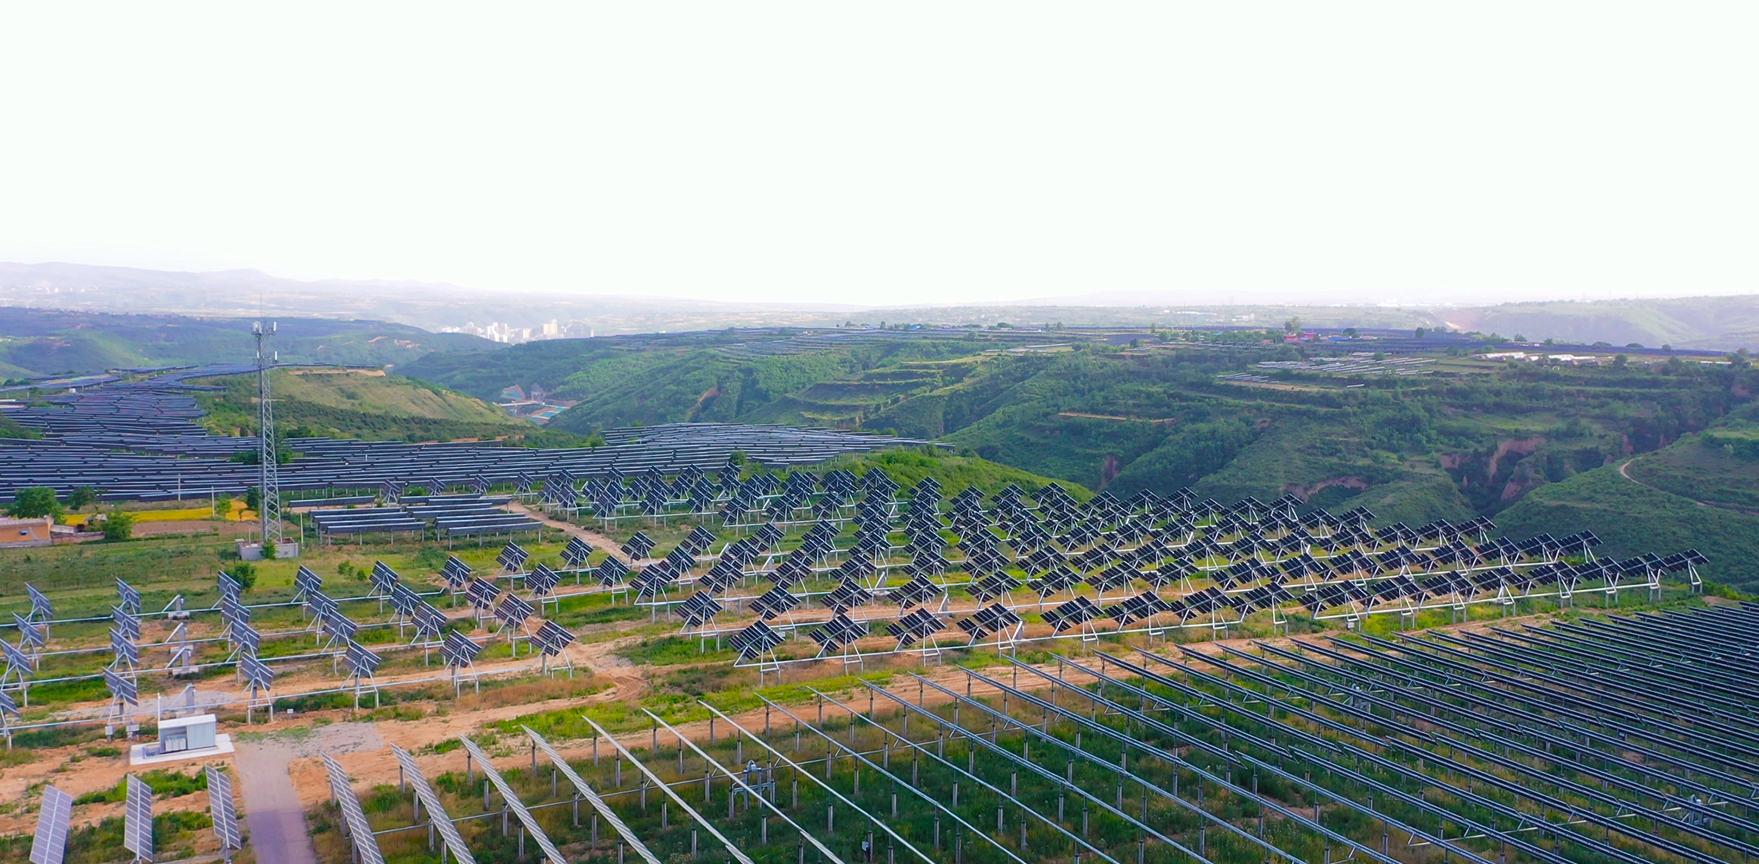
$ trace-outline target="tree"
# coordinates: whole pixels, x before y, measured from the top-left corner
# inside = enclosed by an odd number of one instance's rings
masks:
[[[103,525],[103,534],[106,541],[124,541],[131,540],[135,520],[132,514],[117,508],[111,510],[106,516]]]
[[[77,513],[86,507],[96,503],[98,495],[96,489],[90,486],[80,486],[72,490],[69,495],[68,506]]]
[[[1356,328],[1350,327],[1342,331],[1345,338],[1353,340],[1359,338],[1359,334]]]
[[[1419,327],[1415,329],[1415,338],[1422,339],[1427,335],[1428,331],[1425,327]]]
[[[242,562],[234,566],[230,574],[240,584],[243,591],[251,591],[255,584],[258,576],[255,566],[249,563]]]
[[[1619,369],[1623,369],[1627,367],[1629,360],[1626,354],[1618,354],[1613,361],[1613,367]]]
[[[1289,319],[1284,323],[1283,327],[1284,333],[1301,333],[1302,325],[1301,319],[1297,316]]]
[[[252,511],[258,511],[261,504],[261,494],[259,488],[254,486],[247,489],[245,497],[245,508]]]
[[[11,516],[26,519],[61,515],[63,509],[52,488],[45,486],[21,488],[15,494],[15,500],[6,512]]]

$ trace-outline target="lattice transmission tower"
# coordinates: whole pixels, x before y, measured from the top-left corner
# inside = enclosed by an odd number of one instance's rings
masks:
[[[284,534],[280,514],[280,500],[278,482],[277,438],[273,418],[270,383],[270,371],[278,360],[278,352],[271,354],[266,349],[266,339],[275,333],[276,325],[272,322],[265,328],[261,322],[254,322],[252,329],[257,344],[259,449],[259,501],[260,537],[265,549],[283,547]]]

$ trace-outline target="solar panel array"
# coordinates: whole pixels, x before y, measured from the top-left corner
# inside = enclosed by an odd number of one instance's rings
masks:
[[[864,452],[921,441],[830,430],[730,424],[667,424],[658,426],[607,431],[605,447],[537,449],[482,442],[431,444],[313,438],[285,439],[298,457],[280,468],[279,486],[286,492],[360,490],[407,502],[403,490],[412,484],[427,486],[434,499],[450,488],[484,489],[490,484],[528,485],[533,478],[546,477],[546,498],[568,495],[547,489],[555,477],[566,477],[565,485],[607,478],[722,470],[737,450],[753,463],[777,467],[814,464],[848,453]],[[203,387],[182,383],[188,378],[255,371],[253,367],[230,365],[178,371],[146,382],[111,382],[74,394],[50,396],[53,407],[28,407],[6,412],[18,423],[44,432],[42,440],[0,439],[0,501],[24,487],[49,486],[63,496],[80,485],[101,489],[103,500],[170,500],[179,496],[238,495],[257,484],[257,468],[229,460],[233,455],[258,449],[255,438],[213,436],[195,422],[202,414],[190,393]],[[377,530],[422,531],[432,524],[446,536],[505,532],[516,514],[413,517],[398,509],[402,523],[380,518]],[[350,533],[376,516],[359,507],[324,533]],[[632,489],[617,494],[613,508],[625,499],[650,500]]]
[[[717,632],[733,608],[758,620],[730,627],[806,634],[826,653],[845,651],[869,635],[884,631],[898,646],[942,644],[939,633],[958,634],[969,641],[1033,638],[1018,610],[1025,605],[1042,614],[1050,637],[1172,627],[1230,627],[1254,612],[1299,604],[1320,619],[1413,611],[1449,603],[1509,601],[1514,597],[1566,596],[1587,583],[1599,590],[1656,585],[1661,573],[1686,571],[1703,559],[1698,553],[1567,563],[1599,543],[1588,531],[1558,539],[1545,534],[1525,541],[1491,540],[1488,519],[1370,528],[1373,514],[1360,508],[1340,516],[1308,509],[1291,497],[1223,505],[1183,490],[1169,497],[1142,493],[1125,502],[1104,493],[1083,504],[1057,486],[1044,487],[1033,501],[1013,486],[989,498],[970,488],[948,499],[932,477],[906,491],[877,471],[859,479],[844,471],[818,477],[798,472],[783,482],[770,478],[734,504],[780,520],[713,550],[714,534],[702,526],[660,559],[651,538],[637,531],[621,549],[626,556],[654,562],[634,571],[609,558],[598,569],[602,585],[627,585],[640,602],[668,605],[688,629]],[[774,586],[734,599],[729,589],[765,579]],[[793,549],[776,548],[794,525],[805,529]],[[926,605],[953,613],[909,617]]]

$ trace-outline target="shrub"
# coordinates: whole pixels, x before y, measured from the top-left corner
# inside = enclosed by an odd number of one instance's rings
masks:
[[[135,520],[133,514],[118,509],[114,509],[108,513],[103,524],[103,533],[106,541],[124,541],[131,540]]]

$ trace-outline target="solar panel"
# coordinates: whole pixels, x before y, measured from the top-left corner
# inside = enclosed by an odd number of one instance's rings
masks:
[[[271,689],[274,676],[273,670],[254,656],[244,656],[239,659],[239,670],[248,684],[257,689],[267,690]]]
[[[220,611],[223,620],[229,623],[249,623],[251,619],[251,609],[230,598],[222,598],[220,602]],[[322,606],[324,601],[318,601],[317,605]],[[308,597],[308,606],[313,605]]]
[[[602,587],[610,587],[625,579],[630,572],[628,567],[618,558],[607,558],[597,567],[597,573]]]
[[[381,664],[382,660],[378,655],[368,650],[357,642],[349,641],[344,651],[344,660],[349,666],[353,675],[360,677],[372,677]]]
[[[73,797],[53,786],[44,786],[43,798],[29,858],[30,864],[62,864],[68,837]]]
[[[352,640],[358,631],[358,625],[353,621],[336,610],[329,610],[320,620],[320,629],[323,634],[332,639]]]
[[[112,629],[110,633],[111,648],[118,662],[133,665],[139,665],[139,648],[125,633]]]
[[[389,600],[393,608],[399,615],[410,616],[415,613],[415,609],[423,604],[422,598],[406,585],[398,584],[392,588]]]
[[[0,714],[16,717],[20,716],[18,705],[9,692],[0,691]]]
[[[141,631],[138,618],[122,607],[113,607],[112,615],[113,627],[132,641],[139,640]]]
[[[154,856],[153,819],[153,792],[150,786],[141,781],[133,774],[126,776],[125,824],[123,848],[135,853],[136,859],[150,861]]]
[[[131,706],[138,704],[138,693],[135,682],[106,669],[103,673],[103,679],[113,698]]]
[[[761,653],[771,650],[785,641],[785,637],[766,624],[760,621],[749,626],[735,634],[729,640],[730,647],[737,652],[740,660],[748,660]]]
[[[508,628],[522,627],[534,611],[532,606],[522,599],[508,592],[500,601],[495,610],[495,617],[499,618]]]
[[[471,665],[481,651],[481,646],[465,636],[454,631],[447,634],[441,649],[442,656],[448,665],[456,668]]]
[[[413,621],[418,639],[430,640],[438,636],[448,622],[446,615],[427,603],[422,603],[414,608]]]
[[[494,767],[486,753],[467,737],[459,736],[460,740],[480,765],[484,774],[501,794],[505,806],[513,812],[542,850],[551,864],[567,864],[566,860],[550,840],[512,788]]]
[[[546,621],[533,637],[544,655],[553,656],[558,655],[569,645],[575,641],[575,637],[572,632],[552,621]]]
[[[322,586],[322,578],[305,566],[301,565],[295,574],[294,583],[296,590],[301,593],[320,590]]]
[[[139,592],[122,579],[116,578],[116,584],[120,606],[132,614],[139,614],[141,599]]]
[[[208,783],[209,806],[213,830],[224,849],[242,849],[242,841],[237,822],[232,789],[229,774],[214,766],[207,766],[205,770]]]
[[[0,650],[5,652],[5,665],[7,665],[7,672],[28,670],[32,665],[30,657],[25,655],[25,651],[20,651],[12,646],[12,642],[0,642]]]
[[[465,591],[468,602],[474,607],[480,610],[491,609],[500,593],[500,589],[491,583],[479,578],[471,580]]]
[[[545,753],[557,770],[568,779],[581,796],[586,798],[598,814],[610,824],[613,828],[647,864],[661,864],[660,860],[605,802],[575,771],[572,767],[553,747],[547,740],[527,726],[522,726],[534,744]],[[473,864],[467,860],[461,864]]]
[[[32,585],[26,585],[31,605],[31,614],[33,618],[40,617],[46,620],[52,620],[54,616],[51,600]]]
[[[452,590],[457,590],[469,580],[473,573],[472,567],[454,556],[448,558],[441,571],[442,576]]]
[[[323,758],[334,797],[338,803],[348,828],[348,833],[357,854],[360,864],[385,864],[371,827],[349,782],[347,772],[328,754],[324,754]]]
[[[255,628],[248,624],[238,623],[229,628],[227,638],[234,647],[246,655],[254,656],[260,647],[260,634]]]
[[[222,598],[230,598],[236,601],[240,597],[242,590],[242,584],[236,579],[221,571],[217,576],[217,588]]]
[[[400,579],[399,575],[391,568],[382,561],[375,561],[369,576],[369,582],[375,591],[381,594],[388,595]]]
[[[520,569],[528,558],[530,554],[516,543],[509,541],[499,553],[496,560],[506,571],[516,571]]]
[[[331,598],[320,590],[315,590],[307,593],[305,604],[305,609],[310,613],[320,617],[337,608],[335,600]],[[223,601],[222,610],[225,614],[225,606]],[[248,612],[245,619],[248,620]]]
[[[675,609],[687,626],[694,627],[704,625],[722,611],[722,606],[713,595],[703,592],[694,593]]]
[[[799,603],[799,599],[782,588],[773,588],[751,603],[751,610],[767,621],[791,610]]]
[[[535,596],[541,597],[550,595],[560,580],[560,576],[546,565],[540,563],[526,578],[526,583],[532,590]]]
[[[562,561],[565,569],[578,569],[584,567],[588,559],[594,550],[590,544],[577,537],[570,538],[562,553]]]
[[[14,623],[20,634],[20,647],[27,645],[40,649],[46,646],[46,634],[43,626],[13,613]]]
[[[403,775],[410,784],[428,815],[429,822],[438,833],[457,864],[475,864],[471,851],[447,813],[440,799],[409,753],[393,743],[391,748],[402,769]]]

